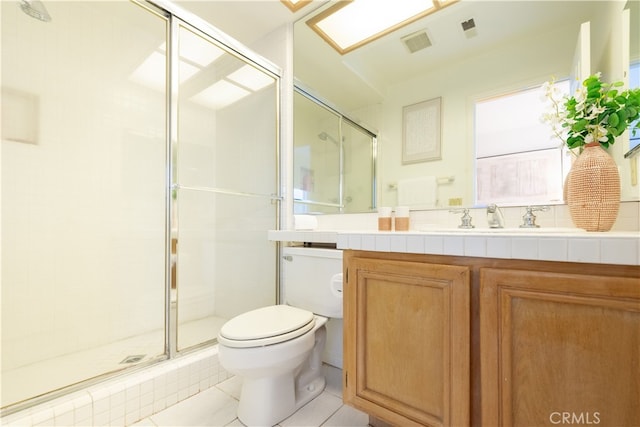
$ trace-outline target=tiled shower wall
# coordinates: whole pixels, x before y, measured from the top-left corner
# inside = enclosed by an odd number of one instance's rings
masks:
[[[123,426],[132,424],[215,385],[229,378],[230,374],[219,365],[217,345],[207,348],[130,373],[109,380],[59,398],[4,417],[0,421],[1,426]]]

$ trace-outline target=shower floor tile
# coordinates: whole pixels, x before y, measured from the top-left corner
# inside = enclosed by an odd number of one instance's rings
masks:
[[[46,360],[3,372],[0,376],[2,407],[18,402],[86,380],[107,373],[112,373],[149,360],[164,353],[164,333],[161,329],[150,333],[112,343],[107,345]],[[179,348],[186,348],[192,345],[215,338],[219,329],[227,319],[212,317],[181,324],[179,329],[180,335]],[[126,358],[133,355],[145,355],[135,363],[126,364],[120,363]]]

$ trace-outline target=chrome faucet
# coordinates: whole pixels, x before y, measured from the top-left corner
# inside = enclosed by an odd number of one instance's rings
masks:
[[[520,225],[520,228],[539,228],[540,226],[535,223],[537,217],[532,213],[535,211],[540,211],[545,212],[549,210],[549,206],[541,206],[539,207],[527,206],[525,215],[522,218],[524,223]]]
[[[461,208],[459,209],[451,209],[450,212],[455,213],[461,213],[463,214],[461,218],[461,223],[458,227],[458,228],[465,229],[472,229],[476,227],[472,224],[472,218],[469,214],[469,209],[467,208]]]
[[[495,204],[491,204],[487,206],[487,219],[489,228],[504,228],[505,223],[504,222],[504,217],[499,207]]]

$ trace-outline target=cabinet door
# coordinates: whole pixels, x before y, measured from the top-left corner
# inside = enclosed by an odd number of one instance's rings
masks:
[[[351,258],[347,264],[344,312],[345,402],[394,425],[461,426],[469,425],[469,395],[470,303],[469,268],[377,259]]]
[[[482,411],[482,424],[488,426],[551,426],[560,424],[622,426],[640,426],[640,281],[636,278],[609,277],[493,269],[483,269],[481,273],[480,324]]]

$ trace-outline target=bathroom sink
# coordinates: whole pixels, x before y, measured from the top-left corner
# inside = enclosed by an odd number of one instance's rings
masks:
[[[582,229],[569,227],[550,227],[528,228],[510,227],[512,228],[496,228],[478,227],[470,229],[427,226],[417,227],[417,231],[423,232],[446,233],[465,233],[469,234],[473,233],[488,234],[542,234],[559,233],[563,234],[572,233],[586,233],[586,231]]]

